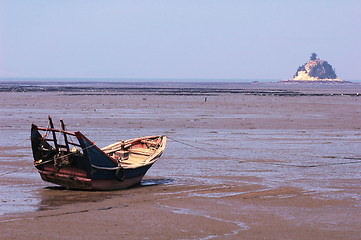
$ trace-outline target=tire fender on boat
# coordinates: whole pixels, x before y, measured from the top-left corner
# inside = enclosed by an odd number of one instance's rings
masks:
[[[125,179],[125,174],[124,169],[120,166],[116,169],[115,176],[117,179],[117,180],[122,181]]]

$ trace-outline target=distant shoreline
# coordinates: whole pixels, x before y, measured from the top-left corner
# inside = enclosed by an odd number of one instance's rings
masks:
[[[228,79],[226,78],[222,79],[218,78],[212,79],[188,78],[190,79],[174,78],[112,78],[18,78],[0,77],[0,84],[7,83],[41,83],[45,84],[60,83],[80,83],[78,84],[87,83],[130,83],[128,84],[138,83],[142,84],[143,83],[161,83],[176,84],[191,83],[208,84],[206,83],[215,84],[225,84],[229,83],[240,84],[262,84],[285,83],[283,82],[290,83],[314,83],[337,82],[335,81],[319,80],[312,80],[308,81],[300,80],[292,80],[288,79],[284,80],[270,78],[272,79]],[[361,79],[355,79],[349,80],[337,81],[339,83],[361,83]]]
[[[340,95],[355,96],[359,96],[361,92],[361,83],[355,83],[331,84],[312,82],[313,83],[281,82],[266,83],[252,82],[164,82],[49,82],[36,81],[32,82],[0,82],[0,93],[18,93],[35,92],[66,95],[105,95],[109,96],[124,95],[139,95],[148,96],[152,95],[159,96],[170,96],[174,95],[181,96],[199,96],[203,97],[210,96],[217,96],[225,94],[245,95],[266,96],[336,96]]]

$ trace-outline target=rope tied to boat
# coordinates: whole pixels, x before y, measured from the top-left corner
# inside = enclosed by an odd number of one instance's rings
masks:
[[[190,147],[200,150],[212,153],[223,156],[227,156],[227,155],[214,151],[207,149],[209,150],[207,150],[203,148],[192,145],[182,141],[174,138],[172,137],[167,136],[167,138],[168,138],[174,141]]]
[[[27,138],[16,144],[13,145],[16,146],[17,146],[29,140],[32,140],[29,138],[31,137]]]
[[[209,152],[215,154],[233,159],[237,159],[240,160],[240,163],[257,163],[270,165],[275,166],[295,167],[300,168],[311,168],[328,166],[339,165],[354,164],[361,163],[361,158],[350,158],[344,157],[343,159],[355,160],[350,162],[332,163],[320,164],[304,165],[294,164],[280,163],[264,162],[256,161],[252,160],[246,161],[244,159],[226,154],[217,152],[203,147],[198,147],[178,139],[171,137],[168,136],[169,139],[173,141],[193,148],[207,152]],[[191,141],[199,144],[206,144],[195,141]],[[221,147],[225,147],[226,146],[216,145],[218,144],[213,144]],[[241,149],[239,148],[233,148],[236,149]],[[207,145],[209,145],[208,142]]]
[[[198,147],[183,141],[176,138],[167,136],[167,138],[175,142],[203,151],[212,153],[221,156],[225,156],[234,159],[240,160],[240,163],[245,163],[249,162],[265,164],[276,166],[294,167],[303,168],[311,168],[329,166],[337,165],[356,164],[361,164],[361,158],[357,158],[345,157],[342,159],[355,160],[350,162],[332,163],[322,164],[306,165],[302,165],[282,163],[258,162],[260,161],[246,161],[238,157],[233,156],[221,153],[202,147]],[[32,168],[33,166],[37,166],[48,163],[54,161],[54,159],[50,159],[50,160],[35,164],[30,166],[24,167],[11,171],[6,172],[4,173],[0,173],[0,176],[10,174],[21,171],[25,169]],[[111,168],[103,167],[93,165],[91,166],[98,169],[109,170],[116,170],[120,169],[119,166]],[[25,142],[31,138],[26,138],[13,146],[17,146]],[[92,147],[96,145],[94,144],[85,148],[81,148],[82,152],[83,151]],[[71,152],[65,155],[59,157],[60,158],[67,155],[76,154]],[[208,143],[208,145],[214,145],[222,147],[221,145]],[[199,144],[204,144],[196,141],[192,141]],[[235,149],[240,149],[236,148],[232,147]]]
[[[30,166],[24,167],[11,171],[6,172],[4,173],[0,173],[0,177],[1,176],[5,175],[10,174],[21,171],[25,169],[31,168],[35,166],[39,166],[47,163],[52,162],[55,160],[53,159],[48,159],[50,160],[39,162],[41,163],[34,163],[34,164]],[[19,145],[28,140],[30,140],[30,138],[26,138],[26,139],[22,141],[17,144],[13,145],[15,146]],[[92,147],[96,145],[94,144],[90,145],[88,147],[80,149],[83,151]],[[76,153],[71,152],[65,155],[60,156],[59,158],[65,157]],[[116,170],[115,168],[114,170]]]

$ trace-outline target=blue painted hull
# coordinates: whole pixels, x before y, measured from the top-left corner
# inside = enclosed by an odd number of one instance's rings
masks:
[[[103,174],[98,172],[97,177],[88,178],[80,173],[82,172],[77,169],[66,168],[59,170],[55,170],[53,166],[50,164],[41,169],[37,168],[43,180],[49,182],[66,187],[70,189],[76,189],[99,190],[110,190],[125,189],[135,185],[139,184],[149,168],[152,166],[150,165],[134,169],[128,169],[124,170],[124,178],[120,180],[116,177],[115,171]]]

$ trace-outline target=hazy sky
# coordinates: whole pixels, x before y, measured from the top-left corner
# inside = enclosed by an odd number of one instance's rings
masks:
[[[87,78],[213,79],[287,79],[292,77],[298,67],[308,60],[312,52],[316,52],[320,58],[328,61],[336,70],[337,76],[345,80],[361,80],[361,0],[249,0],[245,1],[241,0],[150,0],[144,1],[100,0],[0,0],[0,76],[26,77]]]

